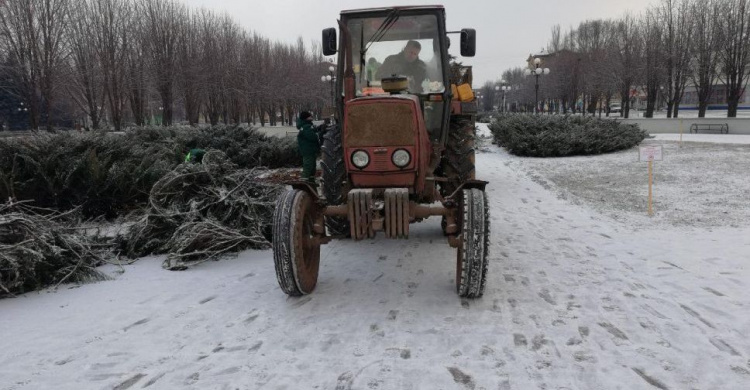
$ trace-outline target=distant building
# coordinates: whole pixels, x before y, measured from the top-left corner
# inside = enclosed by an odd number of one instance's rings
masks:
[[[527,59],[527,66],[532,69],[535,67],[533,62],[535,58],[539,58],[542,62],[542,66],[546,63],[548,58],[554,55],[556,53],[549,53],[546,49],[542,48],[540,52],[536,54],[530,54],[528,58]]]
[[[713,86],[711,96],[709,97],[708,110],[726,110],[728,107],[726,100],[726,86],[719,82]],[[698,110],[698,94],[697,89],[694,85],[688,84],[680,104],[680,110]],[[750,88],[746,88],[740,99],[738,109],[743,110],[750,109]]]

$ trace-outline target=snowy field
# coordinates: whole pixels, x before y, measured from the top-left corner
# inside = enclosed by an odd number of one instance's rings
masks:
[[[727,110],[707,110],[705,117],[708,118],[727,118]],[[678,116],[682,118],[698,118],[698,109],[694,110],[680,110]],[[737,111],[737,118],[750,118],[750,110],[745,109]],[[631,118],[640,118],[644,115],[645,111],[641,110],[636,111],[632,110],[628,113]],[[655,111],[653,117],[656,118],[667,118],[667,114],[666,111]]]
[[[30,294],[0,302],[0,389],[468,389],[517,390],[542,389],[748,389],[750,379],[750,217],[748,209],[750,145],[709,143],[678,142],[659,137],[646,142],[664,144],[665,161],[655,163],[655,217],[646,217],[646,164],[637,162],[635,149],[603,156],[550,159],[518,158],[488,144],[477,157],[477,177],[487,180],[492,220],[492,241],[486,294],[479,300],[459,300],[454,291],[455,251],[446,244],[437,219],[413,226],[410,240],[336,241],[322,247],[320,285],[310,297],[288,298],[277,287],[271,251],[247,251],[235,258],[204,264],[180,273],[161,270],[161,258],[144,258],[132,265],[103,267],[115,280]]]

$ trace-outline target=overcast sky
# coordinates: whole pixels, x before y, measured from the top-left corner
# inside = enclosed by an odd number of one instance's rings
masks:
[[[361,0],[355,1],[333,0],[302,1],[298,0],[243,0],[178,0],[194,8],[202,7],[219,12],[226,12],[248,30],[253,30],[269,38],[290,43],[301,37],[308,43],[320,40],[322,28],[336,27],[336,19],[340,10],[400,5],[442,4],[446,10],[447,28],[452,31],[464,28],[475,28],[477,32],[477,51],[475,57],[462,60],[465,64],[474,66],[474,86],[478,87],[486,81],[498,80],[503,70],[522,65],[529,54],[538,52],[549,40],[551,27],[559,23],[565,31],[585,20],[601,18],[617,18],[628,12],[636,15],[660,0],[548,0],[526,1],[488,0],[405,0]]]

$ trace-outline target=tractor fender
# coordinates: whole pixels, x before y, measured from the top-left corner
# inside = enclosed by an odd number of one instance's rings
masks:
[[[316,190],[309,182],[305,181],[292,181],[285,183],[295,189],[303,191],[310,195],[315,203],[319,205],[323,205],[318,195]]]

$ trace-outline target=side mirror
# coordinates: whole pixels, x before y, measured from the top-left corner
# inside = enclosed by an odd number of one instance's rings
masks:
[[[475,55],[476,47],[476,33],[475,29],[462,29],[461,34],[460,51],[462,56],[467,57],[472,57]]]
[[[328,56],[333,55],[337,53],[337,34],[335,28],[327,28],[322,31],[322,45],[323,55]]]

